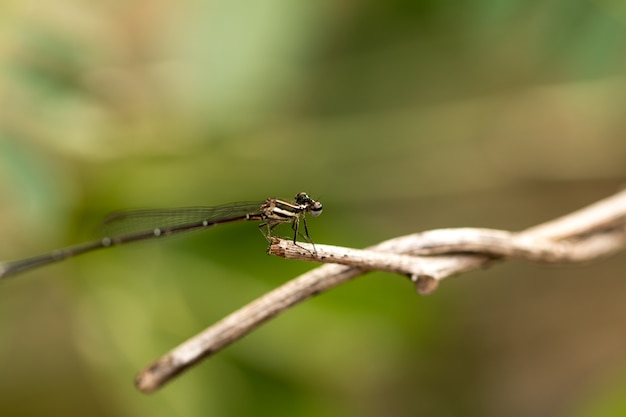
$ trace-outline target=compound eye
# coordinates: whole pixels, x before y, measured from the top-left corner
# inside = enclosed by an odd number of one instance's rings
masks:
[[[303,204],[312,201],[310,197],[304,192],[300,192],[295,196],[295,200],[296,204]]]
[[[316,201],[311,205],[310,210],[311,215],[315,217],[319,216],[322,212],[323,207],[321,203],[317,201]]]

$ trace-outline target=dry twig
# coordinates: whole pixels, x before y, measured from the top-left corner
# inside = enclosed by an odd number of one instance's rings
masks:
[[[306,299],[372,270],[381,270],[408,275],[416,284],[419,293],[424,294],[432,292],[440,281],[449,276],[488,266],[496,260],[516,259],[553,264],[587,262],[608,256],[626,247],[626,190],[571,214],[517,233],[487,229],[441,229],[395,238],[363,250],[324,245],[299,244],[279,239],[273,240],[268,253],[287,258],[329,263],[306,273],[255,300],[177,347],[145,369],[137,376],[136,385],[143,392],[154,391],[186,369],[223,348],[285,310]]]

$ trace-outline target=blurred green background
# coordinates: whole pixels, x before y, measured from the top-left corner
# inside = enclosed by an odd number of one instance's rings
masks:
[[[617,1],[314,1],[54,1],[4,1],[0,12],[0,259],[21,258],[92,238],[100,220],[111,211],[128,208],[203,205],[291,196],[303,190],[324,202],[324,215],[308,222],[315,242],[363,247],[394,236],[440,227],[477,226],[517,230],[562,215],[621,189],[626,157],[626,5]],[[375,272],[304,303],[193,369],[154,395],[142,395],[131,385],[136,372],[174,346],[248,302],[314,265],[266,256],[266,242],[253,224],[238,224],[180,239],[126,246],[84,256],[1,283],[0,291],[0,405],[5,416],[418,416],[626,416],[626,290],[624,254],[586,267],[548,268],[513,262],[448,280],[430,297],[418,297],[407,279]]]

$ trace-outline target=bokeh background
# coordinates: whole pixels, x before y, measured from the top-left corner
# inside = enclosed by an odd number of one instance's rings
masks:
[[[439,227],[478,226],[517,230],[560,216],[623,188],[626,147],[626,6],[620,1],[331,1],[297,2],[285,0],[94,1],[60,0],[53,2],[4,0],[0,10],[0,259],[20,258],[93,238],[100,220],[109,212],[128,208],[203,205],[291,196],[303,190],[324,202],[324,215],[308,222],[315,242],[363,247],[391,237]],[[314,265],[266,256],[266,241],[252,224],[238,224],[179,239],[125,246],[84,256],[3,282],[0,289],[0,405],[5,416],[402,416],[626,416],[626,258],[623,254],[587,267],[549,268],[512,262],[445,281],[433,295],[419,298],[407,279],[375,272],[298,306],[149,396],[138,393],[131,384],[136,372],[174,346],[248,302]]]

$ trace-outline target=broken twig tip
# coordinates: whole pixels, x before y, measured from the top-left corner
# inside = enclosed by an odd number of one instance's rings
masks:
[[[430,276],[426,275],[414,275],[410,278],[415,284],[418,294],[423,295],[429,295],[437,289],[438,285],[438,281],[434,278]]]

